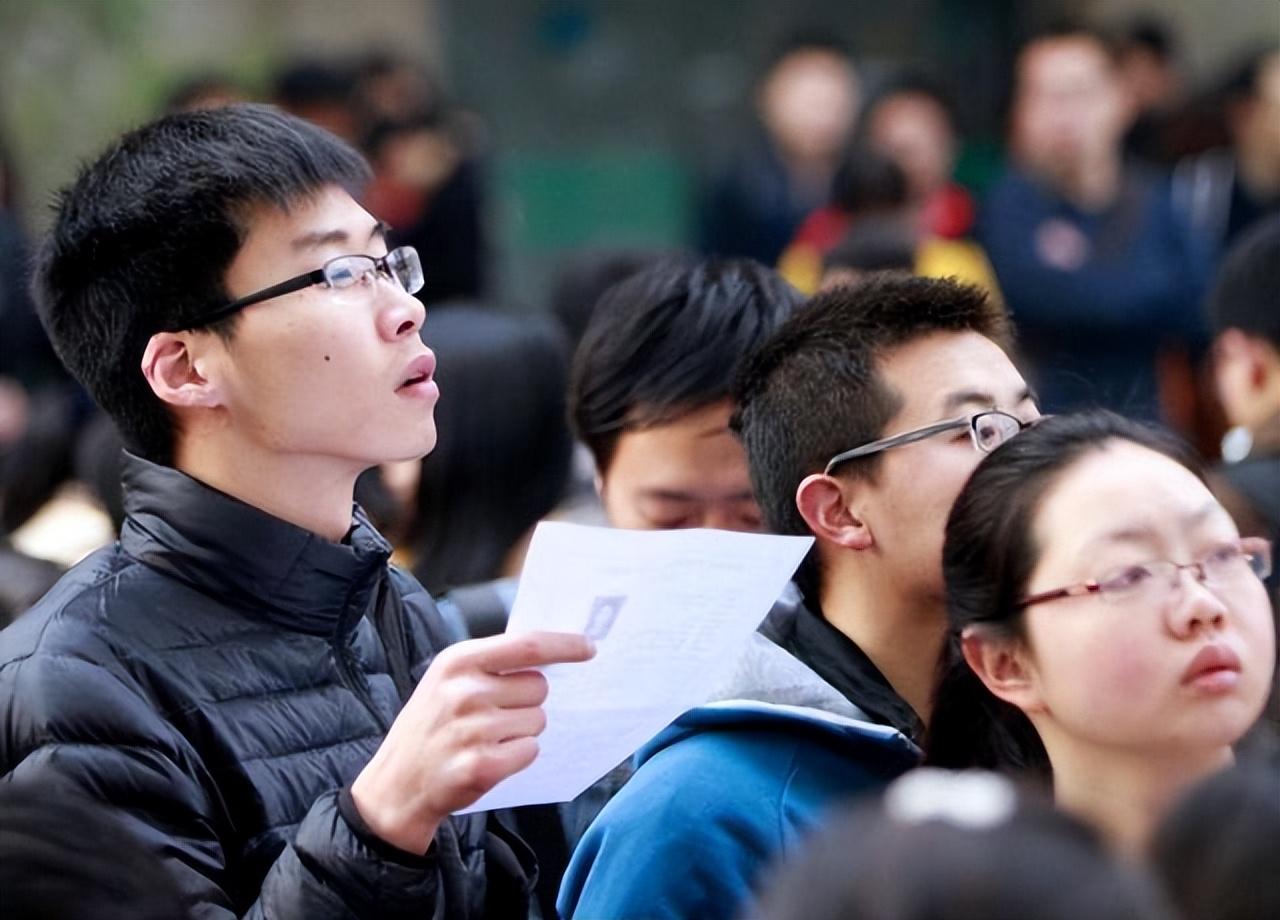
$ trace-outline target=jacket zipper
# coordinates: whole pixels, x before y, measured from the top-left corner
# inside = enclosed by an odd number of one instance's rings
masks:
[[[360,668],[350,652],[350,647],[344,640],[347,631],[339,629],[335,635],[332,647],[336,667],[343,686],[353,693],[374,719],[384,734],[390,729],[390,724],[376,706]],[[356,584],[362,580],[357,578],[349,589],[343,607],[343,617],[347,617]],[[354,629],[350,633],[354,638]]]

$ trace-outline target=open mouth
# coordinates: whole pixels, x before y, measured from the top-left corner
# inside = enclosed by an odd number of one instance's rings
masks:
[[[423,373],[423,374],[416,375],[406,380],[400,387],[401,390],[427,382],[431,377],[427,374]]]

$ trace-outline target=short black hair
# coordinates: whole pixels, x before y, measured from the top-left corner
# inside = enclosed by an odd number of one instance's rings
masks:
[[[793,500],[798,486],[806,475],[821,471],[830,457],[856,444],[874,440],[901,407],[901,397],[882,380],[877,366],[886,351],[935,332],[977,332],[1007,349],[1012,335],[1006,313],[979,288],[954,281],[885,273],[855,287],[837,287],[812,297],[748,362],[735,387],[738,408],[734,422],[744,442],[755,493],[768,527],[776,533],[804,535],[810,533]],[[845,467],[869,475],[876,465],[874,456]]]
[[[128,447],[160,464],[173,461],[174,425],[165,405],[153,394],[139,368],[148,339],[159,330],[178,328],[228,300],[223,277],[246,237],[252,210],[262,204],[286,210],[333,184],[354,192],[368,179],[368,166],[358,153],[326,131],[268,106],[241,104],[217,109],[173,114],[126,134],[90,165],[60,197],[55,222],[38,257],[34,287],[41,318],[60,359],[116,423]],[[231,336],[234,319],[215,328],[222,335]]]
[[[1222,264],[1208,299],[1208,313],[1214,334],[1233,328],[1266,340],[1280,351],[1280,307],[1275,300],[1280,289],[1280,215],[1265,218],[1247,230],[1231,247]]]
[[[775,272],[748,259],[699,260],[675,259],[656,264],[607,289],[596,307],[574,357],[569,393],[570,412],[577,436],[589,447],[602,474],[608,468],[618,438],[626,429],[666,423],[729,397],[735,375],[748,354],[765,341],[800,302],[800,295]]]

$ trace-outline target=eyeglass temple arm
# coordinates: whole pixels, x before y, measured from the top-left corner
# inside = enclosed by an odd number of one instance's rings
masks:
[[[1019,602],[1016,609],[1023,609],[1030,606],[1066,597],[1080,596],[1087,594],[1096,593],[1101,590],[1099,583],[1091,581],[1085,583],[1046,592],[1030,596]]]
[[[893,447],[902,446],[926,439],[940,432],[970,425],[972,420],[965,418],[940,422],[919,430],[889,437],[860,446],[836,455],[828,462],[823,474],[829,474],[833,468],[843,462]]]
[[[195,324],[202,326],[214,323],[246,307],[263,301],[294,292],[324,281],[326,277],[322,268],[277,284],[240,299],[231,302],[200,316],[190,324],[186,324],[173,328],[167,331],[177,331]]]

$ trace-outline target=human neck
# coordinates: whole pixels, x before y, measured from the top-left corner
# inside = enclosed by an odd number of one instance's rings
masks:
[[[1082,159],[1074,168],[1058,176],[1059,191],[1074,206],[1085,211],[1101,211],[1111,205],[1119,195],[1122,173],[1122,161],[1118,154],[1106,153]]]
[[[945,611],[942,601],[932,602],[907,599],[892,585],[876,579],[866,572],[847,568],[825,573],[819,595],[823,617],[859,647],[877,667],[895,691],[927,725],[930,717],[937,664],[945,635]]]
[[[1058,805],[1096,827],[1115,851],[1137,860],[1144,856],[1155,828],[1171,806],[1195,783],[1229,766],[1234,759],[1230,747],[1216,748],[1191,757],[1184,752],[1154,755],[1149,751],[1100,751],[1093,747],[1085,749],[1044,738],[1053,770],[1054,798]]]
[[[333,542],[341,542],[351,527],[354,486],[359,470],[333,459],[266,450],[245,440],[224,435],[217,437],[184,438],[175,455],[175,467],[188,475],[245,503]]]

